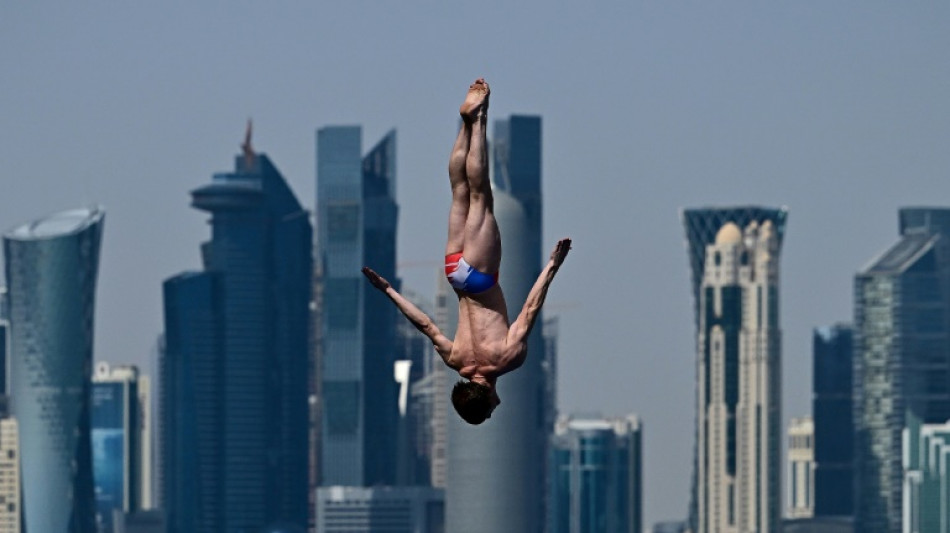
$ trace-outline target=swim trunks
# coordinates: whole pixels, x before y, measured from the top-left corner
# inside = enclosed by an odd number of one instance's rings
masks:
[[[462,252],[447,255],[445,259],[445,270],[446,276],[453,288],[473,294],[481,293],[491,288],[497,283],[498,277],[497,273],[493,275],[486,274],[474,268],[466,262],[462,256]]]

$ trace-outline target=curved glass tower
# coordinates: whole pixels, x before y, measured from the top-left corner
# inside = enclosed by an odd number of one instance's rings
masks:
[[[59,531],[75,533],[95,532],[95,519],[90,436],[89,390],[92,363],[94,303],[104,211],[96,207],[63,212],[17,227],[3,236],[10,319],[10,385],[12,414],[19,422],[24,526],[27,531]]]
[[[446,494],[446,530],[453,533],[500,532],[538,533],[543,530],[544,463],[548,436],[552,429],[545,427],[546,384],[541,362],[545,358],[540,317],[528,340],[528,356],[521,368],[499,379],[498,390],[502,403],[489,420],[478,426],[469,426],[450,409],[448,416],[448,463]],[[542,268],[541,239],[541,117],[513,116],[507,120],[496,122],[493,141],[495,164],[493,177],[494,213],[501,231],[503,252],[499,283],[503,289],[508,306],[509,317],[513,320],[520,312],[524,302]]]

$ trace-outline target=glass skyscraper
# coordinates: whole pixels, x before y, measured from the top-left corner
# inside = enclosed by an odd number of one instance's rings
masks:
[[[812,405],[815,439],[815,493],[814,516],[851,516],[853,511],[853,457],[854,425],[852,415],[852,370],[853,338],[851,325],[839,325],[817,328],[813,332],[813,400]]]
[[[642,529],[642,428],[636,416],[619,419],[585,419],[565,417],[558,421],[553,438],[551,468],[550,501],[547,532],[552,533],[640,533]]]
[[[545,323],[542,315],[528,338],[528,355],[522,367],[498,380],[498,391],[502,404],[485,423],[476,427],[466,423],[450,409],[447,416],[449,433],[446,497],[446,529],[455,533],[494,531],[516,531],[520,533],[540,533],[544,524],[544,464],[551,428],[544,423],[547,417],[547,384],[542,366],[545,345],[540,324]],[[503,253],[499,282],[504,291],[510,318],[516,317],[542,268],[541,118],[534,116],[513,116],[496,122],[492,140],[494,213],[501,232]],[[451,201],[447,189],[444,202]]]
[[[754,531],[758,533],[777,533],[780,527],[781,375],[779,312],[779,259],[787,215],[787,210],[751,207],[690,209],[683,212],[691,270],[697,331],[696,450],[690,520],[695,533],[725,533],[737,531]]]
[[[236,157],[235,172],[215,174],[211,183],[192,191],[192,206],[211,214],[212,238],[200,246],[204,270],[177,275],[164,282],[165,348],[161,362],[162,496],[171,533],[234,531],[257,531],[275,524],[307,525],[308,389],[308,323],[312,268],[311,251],[312,230],[308,215],[267,155],[252,153],[248,145],[244,155]]]
[[[93,533],[95,529],[95,508],[90,440],[90,377],[92,369],[94,304],[104,212],[100,207],[62,212],[18,227],[4,234],[10,329],[10,375],[11,413],[19,425],[23,517],[26,532],[45,532]]]
[[[950,473],[950,421],[940,424],[921,424],[911,417],[903,432],[905,447],[902,460],[904,470],[903,531],[909,533],[947,533],[950,529]]]
[[[363,157],[361,149],[361,128],[357,126],[331,126],[317,130],[317,229],[316,260],[320,262],[323,284],[322,337],[322,400],[321,485],[366,486],[396,484],[397,402],[398,390],[393,377],[393,366],[397,356],[396,324],[397,310],[387,298],[367,282],[361,273],[362,266],[369,266],[399,289],[395,271],[398,207],[395,201],[396,177],[396,132],[391,131]]]
[[[149,437],[141,430],[149,406],[141,404],[139,386],[140,376],[136,367],[110,367],[105,363],[99,363],[93,376],[91,433],[98,528],[100,533],[111,533],[115,530],[112,513],[116,510],[128,513],[141,509],[144,488],[143,469],[148,458],[143,455],[143,437]]]
[[[855,276],[854,364],[855,484],[855,530],[864,533],[898,533],[902,531],[902,433],[909,415],[925,423],[944,423],[950,418],[950,208],[904,208],[900,210],[900,239]]]

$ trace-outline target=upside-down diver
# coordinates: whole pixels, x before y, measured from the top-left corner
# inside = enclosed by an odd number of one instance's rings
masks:
[[[495,389],[498,377],[521,366],[527,355],[527,341],[555,275],[570,250],[571,240],[566,238],[559,241],[531,290],[520,313],[513,323],[509,323],[505,299],[497,280],[501,258],[501,239],[493,210],[493,199],[489,177],[486,132],[490,87],[481,77],[472,84],[460,109],[462,125],[451,154],[448,168],[452,194],[444,272],[459,298],[459,320],[454,341],[447,338],[429,317],[395,290],[389,282],[367,267],[361,269],[372,284],[387,295],[412,324],[429,338],[444,362],[469,381],[460,380],[454,387],[451,396],[453,405],[461,417],[471,424],[481,424],[501,402]]]

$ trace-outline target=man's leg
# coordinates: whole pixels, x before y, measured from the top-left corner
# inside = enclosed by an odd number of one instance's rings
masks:
[[[488,104],[490,89],[483,79],[479,79],[471,86],[465,102],[460,110],[472,129],[465,169],[469,187],[469,208],[465,228],[464,257],[470,265],[486,274],[498,273],[501,259],[501,242],[500,235],[493,212],[493,200],[489,175],[486,133]]]
[[[466,174],[466,160],[468,156],[472,126],[464,120],[451,154],[448,168],[452,195],[452,202],[449,215],[448,228],[448,235],[445,255],[462,252],[464,247],[466,221],[468,216],[470,197],[468,180]]]

